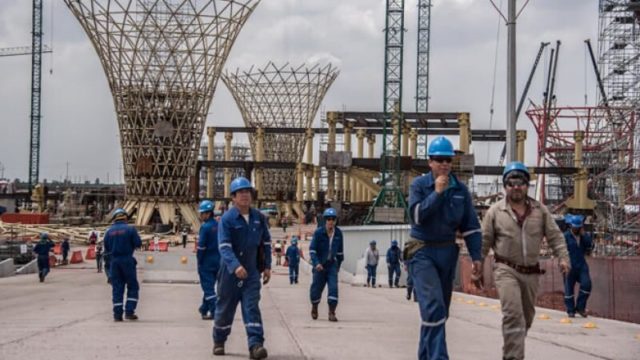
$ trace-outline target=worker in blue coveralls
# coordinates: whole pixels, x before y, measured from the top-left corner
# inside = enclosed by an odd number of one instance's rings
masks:
[[[474,276],[479,276],[481,269],[481,229],[477,215],[473,206],[471,196],[466,186],[451,173],[451,164],[454,154],[453,144],[446,137],[439,136],[430,143],[428,150],[430,172],[415,179],[410,187],[409,206],[411,221],[410,239],[406,245],[404,258],[409,270],[419,304],[422,323],[418,355],[418,359],[448,359],[445,331],[445,323],[448,316],[456,265],[458,260],[459,248],[455,241],[457,232],[461,233],[473,261],[472,272]]]
[[[40,234],[40,239],[33,249],[33,252],[37,254],[37,264],[39,272],[39,281],[43,283],[45,279],[50,270],[49,258],[49,254],[53,249],[55,245],[50,239],[48,233],[44,232]]]
[[[293,236],[291,240],[291,244],[286,250],[285,255],[288,263],[290,284],[297,284],[298,282],[299,267],[301,255],[300,254],[300,250],[297,245],[298,243],[298,236]]]
[[[327,208],[323,213],[323,226],[316,229],[309,247],[309,253],[312,264],[312,281],[310,289],[310,298],[312,306],[311,315],[315,321],[318,317],[318,304],[320,303],[325,284],[328,288],[328,301],[329,311],[328,320],[334,322],[338,321],[335,313],[338,302],[338,274],[341,264],[344,260],[343,247],[343,236],[341,230],[336,226],[337,216],[337,211],[333,208]]]
[[[565,278],[565,303],[567,311],[569,317],[575,317],[576,312],[583,317],[587,317],[586,304],[591,291],[592,285],[588,265],[584,256],[589,256],[593,248],[592,236],[584,231],[584,219],[582,215],[574,215],[568,214],[564,219],[569,226],[569,228],[564,234],[570,259],[571,269]],[[577,302],[574,296],[574,290],[576,282],[579,283],[579,292],[577,298]]]
[[[199,208],[200,218],[203,223],[200,227],[197,248],[197,255],[198,273],[203,294],[202,303],[199,308],[202,320],[212,320],[215,313],[216,299],[215,284],[220,262],[220,254],[218,248],[218,224],[214,217],[214,203],[208,200],[205,200],[200,203]]]
[[[250,359],[263,359],[268,356],[264,343],[264,332],[259,305],[261,284],[260,280],[262,272],[262,284],[267,284],[271,277],[271,238],[266,217],[258,210],[251,207],[255,191],[249,180],[243,177],[238,177],[231,182],[230,189],[234,207],[225,212],[221,219],[218,229],[218,239],[221,258],[217,289],[218,299],[216,306],[213,335],[214,344],[213,355],[225,355],[225,343],[230,333],[237,305],[241,303],[242,315],[248,339]]]
[[[135,227],[128,225],[128,213],[123,209],[118,207],[113,214],[113,224],[106,232],[104,238],[104,244],[105,252],[110,254],[110,264],[109,269],[112,288],[112,296],[114,321],[118,322],[123,321],[123,309],[124,311],[124,318],[128,320],[137,320],[138,316],[135,313],[139,298],[139,284],[137,280],[136,268],[137,262],[133,255],[136,248],[140,248],[142,244],[140,237]],[[125,284],[127,293],[126,299],[126,303],[123,303],[125,288]]]
[[[392,240],[391,247],[387,250],[386,257],[386,261],[388,269],[388,284],[390,288],[394,285],[399,288],[399,281],[401,273],[401,269],[402,253],[398,245],[398,240]]]
[[[67,264],[68,260],[68,256],[70,249],[69,239],[65,237],[61,245],[62,257],[63,257],[62,262],[63,264]]]

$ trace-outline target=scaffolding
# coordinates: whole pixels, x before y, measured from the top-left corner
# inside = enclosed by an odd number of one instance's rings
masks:
[[[250,150],[250,146],[247,144],[236,144],[231,146],[231,156],[230,161],[248,161],[252,160]],[[213,193],[215,197],[221,197],[221,195],[225,193],[225,184],[224,180],[225,169],[216,167],[214,170],[214,184]],[[200,172],[200,183],[199,187],[200,191],[200,198],[206,198],[206,187],[208,176],[207,171]],[[214,145],[214,159],[225,159],[225,145]],[[246,176],[245,169],[239,168],[229,168],[231,178],[234,179],[240,176]],[[199,160],[207,160],[208,148],[208,144],[205,142],[200,148]]]

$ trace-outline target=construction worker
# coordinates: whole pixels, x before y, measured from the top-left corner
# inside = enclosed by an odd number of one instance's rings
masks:
[[[113,224],[106,232],[104,238],[104,243],[105,253],[109,253],[110,263],[109,268],[112,287],[112,296],[114,321],[118,322],[123,321],[123,311],[124,309],[124,318],[137,321],[138,317],[135,313],[139,297],[139,284],[137,280],[136,268],[137,262],[133,255],[136,248],[140,248],[142,244],[141,240],[136,228],[127,224],[128,216],[127,212],[123,208],[119,208],[114,211],[112,218]],[[126,302],[123,309],[123,301],[125,290],[125,284],[127,293]]]
[[[318,317],[318,305],[321,299],[325,284],[328,288],[328,301],[329,311],[328,320],[334,322],[338,321],[335,313],[338,302],[338,273],[341,265],[344,259],[343,246],[343,236],[341,230],[336,226],[337,214],[335,208],[327,208],[323,213],[323,226],[316,229],[313,235],[309,248],[309,253],[312,264],[312,282],[310,288],[310,298],[312,306],[311,315],[315,321]]]
[[[67,264],[68,260],[68,254],[70,250],[70,248],[69,239],[65,237],[61,245],[62,257],[63,257],[62,262],[63,264]]]
[[[534,318],[539,276],[545,272],[540,269],[539,260],[540,249],[545,238],[555,256],[559,258],[560,271],[565,275],[569,270],[568,256],[563,234],[547,209],[544,205],[528,196],[530,174],[526,166],[520,162],[511,162],[503,170],[503,184],[506,194],[505,198],[492,205],[483,218],[482,237],[482,254],[485,258],[492,248],[494,253],[495,263],[493,274],[502,309],[503,359],[524,359],[525,351],[525,338]]]
[[[367,281],[366,286],[368,287],[370,286],[374,288],[376,287],[376,277],[377,269],[379,258],[379,252],[376,246],[376,240],[371,240],[369,246],[365,251],[364,255],[365,261],[365,267],[367,271]]]
[[[220,254],[218,248],[218,223],[214,217],[214,203],[208,200],[203,200],[199,206],[200,220],[203,222],[200,228],[197,247],[197,254],[198,273],[201,287],[203,291],[203,298],[199,310],[202,320],[212,320],[215,314],[216,298],[215,286],[216,278],[220,265]]]
[[[260,285],[261,272],[263,284],[267,284],[271,277],[271,238],[266,217],[258,210],[251,206],[254,197],[255,191],[249,180],[243,177],[238,177],[231,182],[230,189],[234,207],[225,212],[221,219],[218,229],[219,252],[221,256],[221,267],[218,277],[218,300],[216,307],[213,334],[214,345],[213,350],[213,355],[225,355],[225,343],[230,333],[237,305],[241,303],[242,314],[248,339],[248,345],[251,359],[263,359],[267,357],[267,351],[264,345],[264,331],[259,306],[261,283]]]
[[[182,243],[183,248],[186,248],[187,243],[188,233],[186,228],[183,228],[181,233]]]
[[[103,248],[102,243],[98,243],[96,246],[96,261],[97,271],[98,273],[102,272],[103,262]]]
[[[394,285],[399,288],[399,281],[401,273],[401,269],[402,253],[398,245],[398,240],[392,240],[391,246],[387,251],[386,256],[386,260],[388,271],[388,284],[390,288]],[[393,277],[395,273],[395,280]]]
[[[451,173],[451,164],[454,154],[452,142],[441,136],[431,142],[428,149],[430,172],[415,179],[410,187],[409,204],[411,223],[410,238],[405,247],[404,261],[408,264],[409,272],[419,304],[422,321],[418,359],[448,359],[448,354],[445,335],[445,325],[449,312],[455,271],[459,252],[459,248],[455,241],[457,232],[461,232],[473,262],[473,273],[479,272],[480,266],[481,231],[477,215],[473,206],[471,196],[466,186]]]
[[[298,284],[299,265],[301,256],[300,250],[297,245],[298,243],[298,236],[293,236],[291,240],[291,245],[287,248],[286,253],[286,257],[288,264],[289,272],[290,284]]]
[[[274,246],[274,251],[276,258],[276,265],[279,266],[281,265],[281,261],[283,249],[283,247],[280,240],[277,240],[275,245]]]
[[[33,252],[37,254],[37,264],[39,272],[39,281],[43,283],[45,279],[50,270],[49,257],[49,253],[52,252],[55,245],[49,237],[48,233],[44,232],[40,234],[40,239],[38,243],[33,247]]]
[[[586,306],[592,287],[588,264],[585,259],[585,256],[589,256],[593,248],[592,236],[584,231],[584,217],[581,215],[572,215],[570,214],[565,217],[567,223],[570,227],[564,234],[566,245],[570,256],[571,269],[565,278],[565,303],[567,311],[569,317],[575,317],[575,312],[579,313],[583,317],[587,317]],[[574,297],[574,290],[576,282],[580,284],[577,300]]]

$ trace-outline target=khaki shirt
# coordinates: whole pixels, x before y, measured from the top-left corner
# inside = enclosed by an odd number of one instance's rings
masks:
[[[543,239],[546,238],[549,245],[556,257],[568,259],[568,254],[563,234],[552,217],[548,209],[541,203],[529,197],[531,212],[524,221],[522,228],[518,225],[516,216],[511,208],[504,199],[492,205],[483,219],[482,230],[483,237],[482,246],[482,257],[486,257],[491,249],[499,256],[517,265],[533,266],[537,263]]]

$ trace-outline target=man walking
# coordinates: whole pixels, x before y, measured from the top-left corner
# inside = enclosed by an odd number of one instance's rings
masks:
[[[61,245],[62,257],[63,257],[62,262],[63,264],[67,264],[68,262],[68,256],[70,249],[69,239],[65,237]]]
[[[215,314],[216,298],[215,283],[220,264],[220,254],[218,248],[218,224],[214,217],[214,205],[210,200],[205,200],[200,203],[199,207],[200,219],[203,223],[200,228],[197,247],[197,254],[198,273],[201,287],[203,291],[203,298],[199,310],[202,320],[212,320]]]
[[[409,206],[411,221],[410,239],[406,245],[404,256],[419,304],[422,323],[418,359],[448,359],[448,354],[445,336],[445,323],[449,313],[455,269],[458,260],[459,248],[455,241],[457,232],[461,233],[473,261],[472,270],[475,274],[480,273],[481,259],[480,253],[481,243],[481,232],[478,218],[472,203],[471,196],[466,186],[451,173],[451,163],[454,155],[453,144],[447,139],[441,136],[431,142],[428,149],[430,172],[415,179],[410,187]]]
[[[183,228],[181,233],[182,243],[183,248],[186,248],[187,243],[188,233],[186,228]]]
[[[503,174],[503,183],[507,196],[490,207],[483,220],[482,240],[482,254],[486,257],[492,248],[496,262],[493,274],[502,309],[503,359],[514,360],[524,359],[525,351],[525,338],[534,318],[539,275],[543,274],[538,261],[540,249],[545,238],[555,256],[560,259],[559,263],[561,272],[565,275],[569,270],[568,255],[563,235],[546,206],[527,196],[530,174],[525,165],[520,162],[512,162],[505,167]]]
[[[118,322],[123,321],[123,304],[124,306],[124,318],[128,320],[137,320],[138,316],[135,313],[139,298],[139,285],[136,272],[137,262],[133,255],[136,248],[140,248],[142,244],[141,240],[136,228],[127,224],[128,216],[127,212],[121,208],[117,208],[113,214],[113,224],[106,232],[104,238],[105,253],[109,253],[110,263],[109,268],[112,287],[112,296],[114,321]],[[125,290],[125,284],[127,293],[125,305],[123,301]]]
[[[338,321],[335,313],[338,302],[338,274],[341,264],[344,259],[343,246],[343,236],[341,230],[336,226],[337,214],[336,210],[332,208],[327,208],[323,213],[323,225],[315,230],[312,240],[309,247],[309,253],[312,264],[312,282],[310,288],[310,298],[312,306],[311,315],[315,321],[318,317],[318,305],[321,299],[325,284],[328,288],[328,301],[329,311],[328,320],[334,322]]]
[[[402,253],[398,245],[398,240],[392,240],[391,247],[387,250],[386,257],[386,261],[388,269],[388,283],[390,288],[394,285],[399,288],[399,281],[401,273],[401,269]],[[395,273],[395,279],[393,278]]]
[[[37,254],[37,264],[39,272],[39,281],[43,283],[45,279],[50,270],[49,254],[53,249],[55,245],[50,239],[48,233],[44,232],[40,234],[40,239],[33,249],[33,252]]]
[[[286,257],[288,265],[289,271],[290,284],[298,284],[299,265],[301,256],[300,251],[297,245],[298,241],[297,236],[293,236],[291,240],[291,245],[287,248],[286,253]]]
[[[260,279],[262,273],[263,284],[267,284],[271,276],[271,237],[269,232],[267,220],[261,212],[251,206],[255,191],[249,180],[243,177],[238,177],[231,182],[230,189],[234,207],[225,212],[221,219],[218,229],[219,249],[222,261],[218,279],[218,300],[216,307],[213,334],[214,346],[213,355],[225,355],[225,343],[230,333],[237,305],[241,303],[242,314],[247,334],[250,359],[263,359],[267,357],[267,351],[264,345],[264,332],[259,305],[261,284]]]
[[[565,303],[567,311],[569,317],[575,317],[575,312],[579,313],[583,317],[587,317],[586,304],[591,291],[592,284],[587,263],[585,257],[590,255],[593,248],[592,236],[584,231],[584,218],[580,215],[572,215],[570,214],[566,216],[566,222],[570,227],[564,234],[564,236],[570,259],[571,269],[565,278]],[[574,294],[575,282],[579,283],[579,293],[576,301]]]
[[[376,240],[371,240],[369,246],[365,251],[364,255],[366,268],[367,272],[367,281],[366,286],[368,287],[370,286],[374,288],[376,287],[376,277],[377,269],[379,258],[379,252],[376,246]]]

